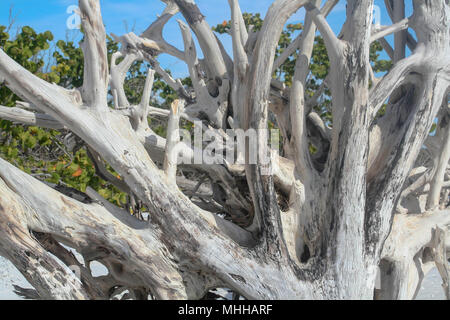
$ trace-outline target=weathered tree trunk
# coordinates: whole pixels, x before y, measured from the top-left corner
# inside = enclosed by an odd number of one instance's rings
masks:
[[[446,233],[450,224],[448,202],[449,123],[450,53],[450,4],[444,0],[426,1],[414,0],[414,15],[405,20],[403,0],[385,2],[395,24],[378,30],[372,24],[373,0],[347,0],[347,20],[338,38],[325,19],[338,1],[330,0],[319,10],[320,0],[276,0],[267,13],[261,30],[257,33],[247,30],[237,0],[230,0],[234,62],[227,54],[192,0],[167,0],[167,9],[140,37],[132,33],[117,38],[122,44],[121,50],[113,56],[109,74],[104,30],[98,0],[79,0],[84,33],[84,83],[81,89],[68,90],[40,80],[0,51],[0,76],[12,91],[40,111],[34,112],[0,107],[0,117],[22,123],[70,130],[85,142],[101,176],[142,203],[150,212],[148,221],[138,220],[125,210],[111,204],[90,188],[86,192],[93,202],[82,203],[56,191],[0,159],[0,254],[10,259],[34,287],[41,298],[68,299],[108,299],[118,290],[129,290],[137,297],[153,296],[158,299],[198,299],[214,288],[227,287],[248,299],[409,299],[415,297],[424,275],[432,262],[438,267],[448,297],[449,275],[447,260]],[[180,142],[179,123],[181,118],[193,122],[201,118],[205,121],[197,130],[212,128],[214,136],[234,141],[238,130],[256,129],[256,143],[246,143],[245,154],[238,154],[237,158],[247,160],[245,165],[226,162],[206,165],[176,163],[180,153],[192,160],[198,150]],[[326,84],[332,93],[332,128],[312,111],[304,97],[316,29],[321,32],[332,65]],[[122,87],[126,74],[135,60],[147,60],[156,70],[149,70],[141,103],[131,106]],[[369,57],[371,43],[384,37],[395,32],[395,46],[389,50],[389,42],[381,41],[393,57],[393,68],[380,79],[375,78]],[[291,15],[304,6],[306,10],[306,23],[302,33],[285,54],[275,58],[275,50],[284,25]],[[148,107],[155,71],[186,101],[175,101],[169,112]],[[155,60],[162,51],[183,60],[188,66],[195,94],[170,77]],[[271,78],[274,71],[296,50],[300,51],[291,88],[282,87],[284,103],[273,92],[280,85]],[[179,9],[188,23],[179,22],[185,45],[184,53],[169,44],[162,38],[162,28]],[[274,111],[286,145],[288,158],[283,158],[269,150],[268,119]],[[397,212],[408,192],[421,188],[427,196],[427,212]],[[98,260],[109,269],[108,277],[93,278],[88,268],[77,261],[60,243],[76,249],[87,262]],[[169,118],[167,140],[155,135],[146,121],[154,113]],[[202,181],[186,181],[177,176],[177,166],[208,176],[212,184],[202,187]],[[424,148],[432,154],[434,165],[410,176],[411,170],[420,165],[415,161]],[[312,140],[320,144],[323,155],[320,161],[308,151]],[[417,39],[412,55],[406,57],[406,45],[413,46],[407,27],[415,31]],[[440,119],[439,133],[432,137],[428,133],[436,117]],[[198,59],[191,29],[198,40],[205,59]],[[121,176],[119,181],[104,169],[103,159]],[[108,84],[114,99],[114,108],[108,108]],[[79,280],[66,268],[75,266],[80,270]],[[379,117],[378,112],[387,100],[386,116]],[[382,287],[374,289],[379,267]],[[248,163],[252,151],[256,153],[256,163]],[[202,194],[215,200],[205,204]],[[64,267],[48,254],[58,256]],[[216,159],[224,156],[216,149]]]

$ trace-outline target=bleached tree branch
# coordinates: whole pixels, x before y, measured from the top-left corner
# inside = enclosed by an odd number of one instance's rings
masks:
[[[335,59],[339,59],[342,55],[344,49],[344,45],[341,40],[339,40],[330,26],[327,22],[324,15],[320,11],[316,6],[310,2],[305,5],[306,10],[311,13],[313,20],[320,32],[323,38],[329,54],[331,60]]]
[[[372,118],[375,119],[378,112],[388,97],[408,78],[407,76],[412,73],[416,64],[420,62],[424,58],[424,54],[422,50],[418,50],[411,55],[407,58],[400,61],[371,89],[370,95],[370,99],[372,111]]]
[[[84,54],[84,69],[85,67],[83,86],[82,92],[83,100],[92,107],[100,110],[105,111],[107,107],[108,68],[108,64],[106,42],[106,33],[101,15],[99,0],[80,0],[79,5],[81,15],[82,25],[84,32],[84,39],[81,46]]]
[[[391,34],[404,30],[408,28],[408,25],[409,19],[406,18],[390,26],[381,29],[371,36],[371,42],[374,42],[381,38],[385,37]]]
[[[226,113],[228,104],[223,97],[228,94],[229,84],[229,80],[224,79],[219,90],[219,94],[217,98],[213,98],[210,94],[208,88],[202,75],[197,55],[195,44],[192,38],[192,35],[187,25],[178,19],[178,21],[183,37],[185,49],[186,62],[188,65],[190,75],[196,95],[196,103],[193,105],[186,108],[186,113],[196,116],[202,112],[207,115],[209,119],[215,127],[220,128],[225,127],[226,119]]]
[[[247,38],[245,25],[243,22],[242,14],[237,0],[228,0],[229,4],[231,8],[231,31],[233,44],[233,48],[234,64],[236,67],[235,72],[238,77],[243,78],[248,68],[248,58],[244,48]]]
[[[170,183],[176,183],[176,178],[177,164],[179,151],[178,144],[180,143],[180,139],[179,126],[180,116],[183,112],[184,106],[184,101],[180,100],[175,100],[171,105],[170,113],[169,118],[167,129],[168,134],[165,152],[164,169],[167,178]]]
[[[276,59],[273,66],[273,71],[277,70],[287,59],[290,56],[298,49],[302,50],[301,42],[303,37],[304,37],[304,31],[299,35],[298,35],[280,55]],[[323,16],[326,17],[329,15],[338,2],[338,0],[328,0],[321,9],[320,11]]]
[[[392,47],[385,38],[380,38],[379,41],[381,45],[385,51],[388,55],[391,60],[393,60],[394,54],[394,49]]]
[[[203,53],[206,59],[205,62],[207,69],[211,74],[209,75],[212,80],[218,77],[223,80],[227,72],[225,62],[216,37],[214,35],[211,28],[204,18],[204,17],[193,0],[173,0],[177,5],[190,27],[196,35]]]
[[[381,264],[381,282],[382,292],[378,299],[389,299],[398,300],[413,299],[417,292],[418,286],[420,286],[420,278],[423,278],[431,269],[429,266],[421,276],[413,277],[413,274],[417,272],[414,260],[415,257],[419,258],[422,264],[426,264],[429,259],[432,263],[435,257],[427,257],[427,253],[435,249],[436,229],[448,229],[450,222],[450,217],[448,209],[431,214],[406,214],[396,215],[393,219],[393,228],[384,246],[381,260],[387,262]],[[396,245],[399,243],[409,243],[404,247]]]
[[[130,106],[128,99],[127,99],[123,85],[127,74],[132,64],[137,61],[143,58],[137,54],[133,53],[125,54],[125,55],[120,52],[116,52],[112,55],[111,62],[110,81],[111,89],[115,96],[114,101],[115,101],[114,106],[116,109],[129,108]],[[124,59],[119,63],[116,62],[120,58]]]
[[[158,299],[200,299],[210,288],[229,287],[246,298],[373,299],[377,266],[383,270],[381,297],[414,297],[419,282],[409,287],[404,282],[410,275],[419,278],[430,265],[429,257],[443,269],[443,236],[434,242],[432,230],[448,228],[448,211],[435,209],[425,215],[393,215],[402,190],[416,163],[432,124],[448,93],[450,79],[447,55],[449,51],[448,2],[413,0],[414,12],[407,25],[417,33],[417,48],[410,57],[399,60],[388,74],[370,89],[371,0],[347,0],[347,19],[341,36],[337,37],[317,7],[321,3],[304,0],[276,0],[267,13],[260,32],[246,35],[238,3],[232,0],[233,42],[248,65],[247,72],[234,72],[242,61],[235,55],[232,61],[192,0],[169,0],[165,13],[147,32],[151,39],[131,33],[119,38],[123,45],[110,71],[116,111],[107,106],[108,76],[104,34],[98,1],[80,0],[87,35],[84,42],[86,78],[82,90],[66,90],[37,78],[0,51],[0,77],[11,90],[36,109],[77,135],[97,156],[97,166],[102,170],[107,163],[117,172],[125,190],[149,210],[150,218],[144,221],[111,204],[89,187],[83,203],[52,189],[0,159],[0,254],[7,256],[30,281],[41,297],[82,299],[104,296],[127,289],[138,298],[150,293]],[[155,60],[156,55],[172,49],[162,38],[161,28],[179,8],[188,23],[179,22],[185,46],[184,52],[175,52],[187,63],[194,90],[184,114],[177,104],[170,112],[152,109],[149,104],[154,72],[149,69],[141,103],[130,107],[120,91],[134,55],[147,61],[183,97],[183,85],[163,72]],[[216,126],[213,136],[233,142],[237,129],[258,129],[255,142],[246,144],[247,158],[250,150],[257,153],[256,163],[234,164],[229,162],[207,165],[183,164],[178,177],[175,154],[180,118],[205,120],[195,131]],[[305,103],[305,87],[316,25],[325,40],[331,66],[326,85],[332,92],[332,129]],[[297,62],[292,89],[272,79],[275,53],[283,27],[291,15],[304,5],[308,8],[307,20],[298,45],[301,53]],[[77,263],[57,247],[30,237],[30,232],[76,248],[88,262],[98,260],[106,266],[110,276],[93,281],[85,269],[81,283],[52,259],[48,252],[58,253],[65,264]],[[295,166],[292,161],[275,155],[268,147],[269,107],[286,127],[292,110],[293,147],[297,149]],[[148,114],[169,117],[168,140],[155,134],[147,124]],[[195,148],[179,142],[180,151],[193,160]],[[191,29],[198,38],[204,59],[198,59]],[[323,145],[316,156],[309,154],[308,142]],[[418,181],[432,168],[428,163],[424,171],[416,171]],[[446,162],[441,189],[449,184]],[[389,100],[385,116],[378,116],[378,110]],[[401,45],[396,45],[392,56],[401,56]],[[389,279],[386,266],[397,267]],[[117,64],[118,57],[129,58],[124,64]],[[33,252],[35,256],[20,255],[26,250]],[[227,121],[234,131],[227,135]],[[432,248],[441,255],[428,254]],[[429,149],[437,155],[438,146]],[[449,278],[447,271],[442,273],[444,280]]]
[[[149,68],[146,78],[143,90],[140,104],[131,108],[131,123],[135,131],[144,131],[149,130],[148,118],[149,112],[149,108],[150,108],[149,104],[152,91],[154,80],[155,71],[150,69]]]

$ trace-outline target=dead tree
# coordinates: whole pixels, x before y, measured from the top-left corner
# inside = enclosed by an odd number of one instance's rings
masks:
[[[108,66],[105,31],[98,0],[79,0],[84,33],[84,86],[70,91],[35,77],[0,50],[0,79],[33,109],[0,108],[0,117],[21,123],[70,130],[94,151],[99,164],[109,163],[122,179],[108,178],[150,210],[149,221],[143,221],[104,200],[93,189],[86,192],[95,201],[84,203],[62,194],[0,159],[0,254],[9,259],[34,287],[41,298],[68,299],[106,299],[119,290],[129,290],[136,298],[151,295],[157,299],[200,299],[212,288],[225,287],[249,299],[413,299],[427,270],[435,263],[442,277],[444,289],[449,297],[448,244],[449,210],[447,206],[450,183],[449,169],[450,5],[446,0],[413,0],[413,16],[405,18],[404,0],[384,1],[394,24],[380,27],[372,24],[373,0],[347,0],[346,22],[337,37],[325,18],[339,1],[329,0],[321,9],[319,0],[276,0],[268,10],[261,31],[247,30],[237,0],[230,0],[233,59],[228,55],[193,0],[164,0],[168,7],[141,36],[131,33],[116,38],[122,45]],[[179,152],[184,158],[195,157],[195,148],[179,143],[179,118],[191,121],[202,119],[203,127],[234,144],[233,132],[258,128],[255,143],[236,156],[246,158],[251,148],[257,153],[256,163],[179,164],[178,168],[206,178],[207,184],[176,174]],[[324,39],[331,65],[329,77],[324,83],[332,94],[332,128],[310,108],[315,102],[305,98],[305,88],[316,30]],[[133,62],[140,60],[151,64],[140,105],[130,105],[123,89],[124,77]],[[148,106],[155,71],[178,92],[180,99],[169,111]],[[275,59],[275,50],[285,22],[298,10],[307,10],[303,31],[285,53]],[[193,87],[189,89],[166,73],[156,60],[164,52],[187,63]],[[383,78],[376,78],[369,60],[370,44],[378,39],[395,64]],[[268,115],[273,114],[290,151],[282,158],[268,147]],[[165,23],[180,11],[186,22],[178,21],[185,45],[183,51],[168,43],[161,34]],[[299,51],[292,86],[287,87],[272,79],[273,72],[290,54]],[[107,276],[96,278],[61,243],[76,249],[86,262],[98,260],[110,270]],[[156,115],[168,117],[169,129],[167,140],[153,133],[146,119]],[[308,151],[312,138],[325,155],[319,160]],[[80,278],[58,262],[54,256],[68,266],[79,265]],[[204,58],[199,59],[193,38],[195,34]],[[436,135],[428,135],[433,123],[438,118]],[[108,107],[108,91],[114,98],[114,108]],[[394,33],[394,46],[384,39]],[[379,116],[379,110],[387,103],[385,116]],[[375,289],[378,272],[381,286]]]

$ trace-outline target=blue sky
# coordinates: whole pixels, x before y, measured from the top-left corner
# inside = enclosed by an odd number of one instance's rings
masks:
[[[71,5],[77,5],[78,1],[74,0],[0,0],[0,25],[8,25],[10,7],[13,7],[13,14],[16,18],[15,23],[15,28],[22,27],[27,25],[32,27],[39,32],[50,30],[54,35],[56,40],[61,39],[80,40],[79,31],[68,30],[66,22],[70,15],[66,10]],[[102,12],[107,32],[120,35],[133,30],[138,34],[147,28],[163,10],[166,5],[159,0],[101,0]],[[229,20],[230,12],[227,0],[196,0],[197,4],[211,26],[221,23],[225,20]],[[182,49],[182,39],[176,19],[183,19],[179,14],[168,23],[164,30],[164,36],[172,44]],[[263,17],[273,0],[239,0],[243,12],[260,13]],[[345,0],[341,0],[328,20],[333,29],[337,34],[345,19]],[[176,59],[163,54],[159,59],[163,66],[172,69],[176,77],[187,75],[187,70],[183,64]],[[302,22],[304,17],[304,11],[300,10],[288,21],[293,23]],[[225,48],[231,53],[231,41],[228,35],[223,35],[219,38],[224,42]],[[386,11],[382,10],[381,15],[381,24],[390,24]],[[411,1],[407,0],[407,15],[411,14]],[[375,0],[375,4],[379,4],[383,8],[383,0]]]

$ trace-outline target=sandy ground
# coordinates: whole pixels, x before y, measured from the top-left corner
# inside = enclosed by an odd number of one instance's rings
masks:
[[[22,299],[13,292],[13,285],[17,285],[26,288],[32,288],[25,279],[10,262],[2,257],[0,257],[0,300],[20,300]],[[422,286],[417,298],[421,300],[441,300],[445,299],[444,293],[442,289],[440,276],[437,269],[433,269],[426,277],[423,282]],[[94,264],[91,266],[95,277],[104,274],[105,270],[103,266],[99,264]]]

